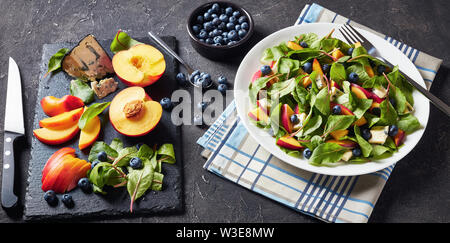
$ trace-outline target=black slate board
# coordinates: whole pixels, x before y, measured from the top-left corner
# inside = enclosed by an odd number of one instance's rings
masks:
[[[149,191],[141,198],[136,201],[133,207],[133,213],[129,213],[130,200],[126,187],[108,190],[108,194],[104,196],[95,193],[85,194],[78,187],[70,192],[75,202],[75,208],[67,209],[61,202],[56,207],[50,207],[43,199],[43,195],[41,179],[41,172],[48,158],[60,148],[68,146],[76,149],[78,158],[87,159],[89,151],[79,151],[78,146],[79,135],[65,144],[54,146],[43,144],[33,136],[29,169],[28,185],[26,194],[24,219],[29,220],[85,218],[89,219],[105,217],[130,217],[139,215],[168,214],[183,212],[183,199],[181,141],[181,133],[180,128],[171,123],[170,112],[164,111],[161,120],[155,129],[145,136],[138,138],[132,138],[124,136],[116,132],[108,120],[107,111],[102,118],[102,132],[97,140],[110,143],[112,139],[118,137],[124,142],[124,146],[132,146],[138,143],[147,143],[150,147],[154,144],[173,143],[176,156],[176,164],[169,164],[163,163],[162,172],[164,174],[163,189],[157,192]],[[41,107],[39,101],[44,97],[50,95],[58,98],[70,93],[70,82],[73,78],[61,71],[42,80],[39,85],[33,128],[39,128],[39,120],[47,117]],[[153,100],[159,101],[162,97],[169,96],[178,87],[175,76],[178,71],[178,62],[162,50],[166,61],[166,70],[162,77],[154,84],[145,89]],[[46,73],[48,59],[61,48],[73,48],[77,43],[59,43],[57,44],[47,44],[43,45],[42,59],[40,69],[41,77]],[[101,100],[96,97],[96,102],[102,102],[111,101],[114,96],[126,86],[115,77],[119,84],[118,90]],[[167,36],[162,38],[172,49],[176,50],[177,45],[175,37]],[[109,48],[111,40],[99,41],[99,42],[112,58]],[[147,38],[141,38],[140,42],[151,44],[161,50],[157,44]]]

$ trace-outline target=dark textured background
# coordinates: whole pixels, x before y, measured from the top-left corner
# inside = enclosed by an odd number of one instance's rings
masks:
[[[110,39],[120,27],[135,37],[145,37],[148,29],[160,35],[171,35],[177,38],[181,57],[191,64],[215,76],[223,73],[232,81],[239,64],[240,59],[227,62],[212,62],[197,54],[190,45],[185,28],[186,19],[192,9],[206,1],[195,0],[191,1],[72,1],[68,0],[24,1],[0,0],[0,107],[4,107],[8,57],[14,57],[21,70],[24,94],[25,127],[27,132],[25,144],[31,144],[32,121],[36,99],[42,46],[46,43],[65,42],[76,42],[88,33],[93,33],[100,39]],[[426,132],[416,148],[396,166],[376,205],[369,222],[450,222],[450,182],[449,119],[431,105],[430,118]],[[184,166],[185,212],[181,214],[128,219],[111,219],[106,222],[320,222],[311,217],[298,213],[273,201],[216,176],[202,169],[204,161],[199,155],[201,148],[194,142],[206,129],[194,126],[184,126],[182,130]],[[407,1],[393,0],[359,1],[354,0],[324,1],[315,2],[344,16],[393,37],[427,53],[445,59],[430,91],[450,104],[450,79],[449,75],[450,61],[450,35],[448,30],[450,1]],[[235,2],[243,6],[253,15],[256,28],[255,41],[294,23],[304,5],[312,2],[296,0],[284,1],[263,0],[259,1],[240,0]],[[29,157],[25,148],[22,155],[18,156],[20,177],[25,181]],[[21,214],[8,214],[0,209],[0,222],[21,222]],[[4,108],[0,112],[0,141],[3,141],[3,122]],[[23,201],[25,189],[23,184],[18,189]]]

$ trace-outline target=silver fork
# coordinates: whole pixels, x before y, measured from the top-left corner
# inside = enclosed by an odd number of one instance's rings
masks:
[[[360,42],[363,47],[367,50],[369,54],[379,59],[388,65],[392,68],[394,65],[380,56],[375,46],[354,28],[348,24],[344,24],[340,29],[339,27],[339,32],[342,34],[349,44]],[[429,99],[431,103],[435,105],[436,107],[449,116],[450,116],[450,107],[441,100],[435,96],[400,70],[398,71],[405,77],[408,82],[412,85],[427,98]]]

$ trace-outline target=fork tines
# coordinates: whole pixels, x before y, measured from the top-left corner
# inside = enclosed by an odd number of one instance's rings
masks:
[[[340,32],[344,37],[351,45],[351,43],[362,42],[360,43],[368,42],[368,40],[349,24],[344,24],[339,30]]]

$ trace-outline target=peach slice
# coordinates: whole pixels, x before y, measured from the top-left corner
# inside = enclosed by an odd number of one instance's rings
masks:
[[[96,116],[90,120],[81,131],[80,134],[79,142],[78,146],[80,150],[82,150],[88,147],[97,140],[98,137],[100,133],[101,128],[101,124],[100,120],[98,116]]]
[[[321,87],[326,87],[327,85],[323,77],[324,75],[322,68],[318,60],[316,59],[315,58],[312,64],[312,70],[317,72],[319,76],[320,80],[322,84]]]
[[[64,143],[72,139],[72,138],[76,136],[79,131],[78,123],[76,123],[70,127],[63,129],[59,129],[45,128],[35,129],[33,132],[34,136],[40,141],[47,144],[52,145],[56,145]]]
[[[342,57],[345,56],[339,49],[337,49],[333,51],[332,53],[333,59],[334,57],[336,61],[337,60]]]
[[[45,114],[49,116],[55,116],[60,114],[66,112],[79,108],[83,107],[84,105],[83,101],[79,98],[75,96],[70,95],[66,95],[61,98],[57,98],[53,96],[47,96],[43,98],[40,102],[42,108]]]
[[[296,43],[292,41],[288,41],[287,44],[288,48],[292,49],[293,50],[302,50],[303,48],[303,47]]]
[[[115,54],[112,60],[112,64],[115,72],[121,81],[127,85],[144,87],[150,85],[159,79],[165,71],[166,67],[166,63],[163,54],[153,46],[145,44],[138,44],[127,50],[120,51]]]
[[[55,129],[62,129],[73,126],[74,124],[78,122],[79,119],[83,113],[84,109],[83,107],[79,108],[71,111],[65,112],[55,116],[41,120],[39,123],[40,127]]]
[[[267,98],[262,98],[264,99],[257,100],[257,102],[256,102],[258,107],[260,107],[268,116],[270,113],[270,104],[268,102]]]
[[[52,170],[52,169],[56,163],[57,164],[64,156],[70,156],[75,157],[75,149],[74,149],[70,147],[64,147],[55,152],[47,161],[42,171],[42,181],[46,176],[48,172],[48,171]]]
[[[281,111],[281,121],[283,126],[289,134],[293,132],[293,125],[290,119],[290,118],[294,113],[294,112],[290,107],[288,104],[283,104]]]
[[[288,135],[286,135],[284,136],[279,138],[276,144],[282,147],[293,150],[300,150],[304,148],[295,138]]]
[[[356,84],[352,83],[351,86],[351,91],[360,99],[368,99],[372,97],[372,94],[368,91],[362,87]]]
[[[160,121],[162,114],[162,107],[159,102],[153,101],[146,93],[142,87],[129,87],[118,93],[112,100],[109,110],[109,115],[110,121],[114,128],[120,133],[124,135],[133,137],[142,136],[153,130]]]
[[[339,139],[347,135],[350,132],[347,130],[338,130],[330,132],[330,135],[336,140],[341,140]]]
[[[305,76],[307,77],[303,78],[303,80],[301,81],[304,88],[307,88],[312,82],[311,78],[309,76]]]
[[[394,136],[394,140],[395,144],[397,147],[403,144],[404,141],[406,137],[406,135],[405,131],[404,131],[400,129],[399,129],[397,134]]]
[[[260,107],[257,108],[249,112],[248,115],[250,118],[256,121],[261,121],[267,124],[269,119],[269,118],[266,112]]]
[[[326,143],[335,143],[343,147],[351,148],[355,148],[357,145],[357,143],[350,140],[338,140],[330,139],[332,140],[327,140]]]

